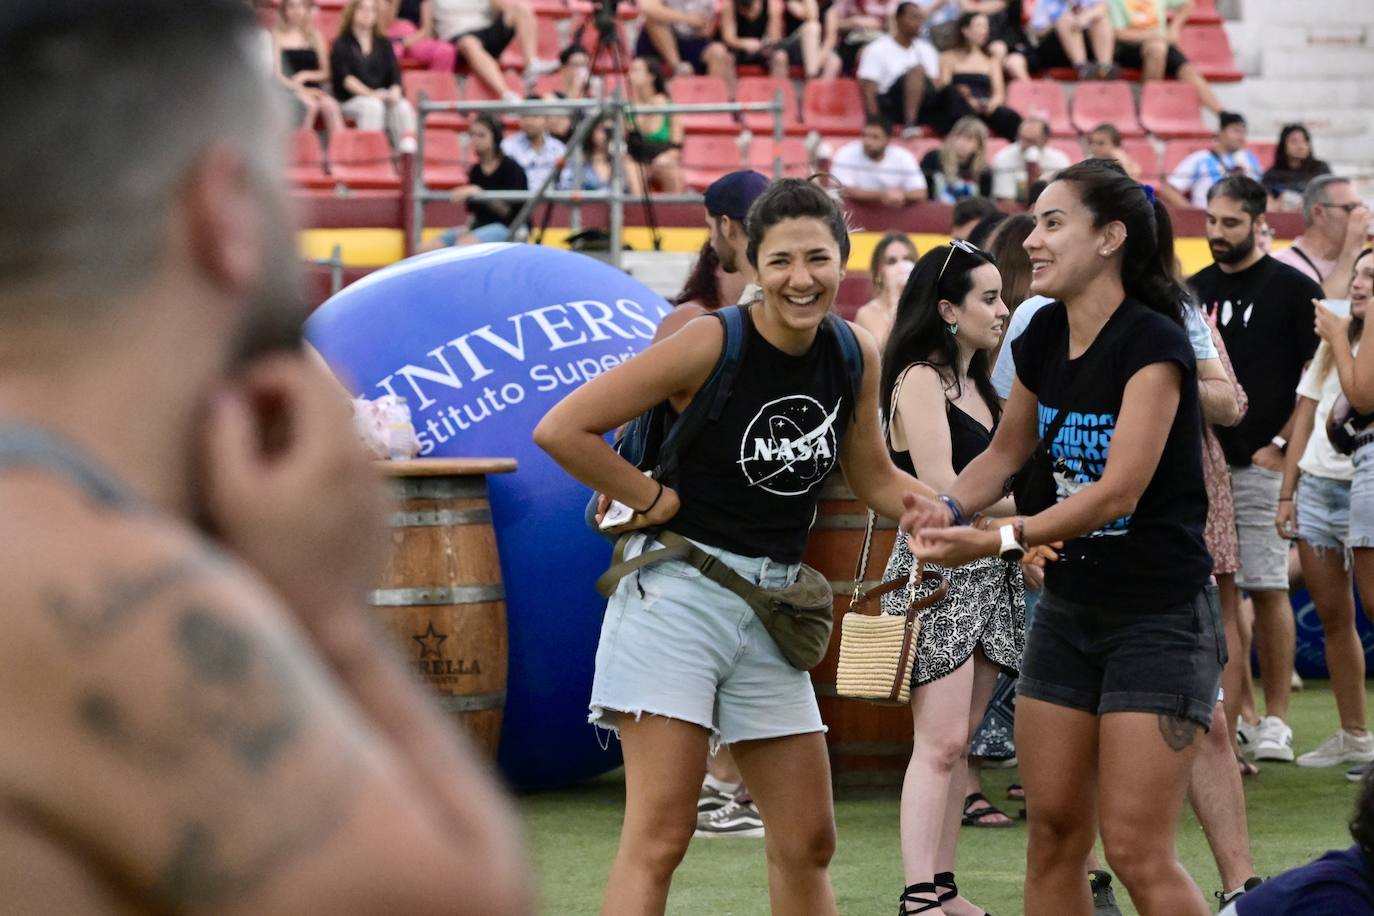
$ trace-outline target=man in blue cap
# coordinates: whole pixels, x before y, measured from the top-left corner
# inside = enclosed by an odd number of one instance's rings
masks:
[[[752,302],[760,292],[754,271],[746,255],[747,241],[745,218],[752,203],[771,182],[768,178],[756,171],[742,170],[726,174],[711,184],[705,191],[704,202],[711,244],[725,273],[740,273],[747,281],[739,302],[743,304]]]

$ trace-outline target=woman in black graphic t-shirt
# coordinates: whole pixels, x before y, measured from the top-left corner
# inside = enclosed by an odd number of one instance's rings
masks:
[[[627,558],[654,547],[654,531],[668,528],[755,584],[777,589],[795,579],[823,479],[839,462],[858,496],[888,518],[901,515],[904,495],[934,492],[893,465],[882,442],[877,403],[878,352],[868,332],[857,330],[866,369],[856,402],[838,337],[851,331],[827,322],[849,251],[843,215],[823,189],[802,180],[775,181],[754,203],[747,218],[748,258],[757,271],[763,299],[746,308],[744,357],[723,411],[679,452],[680,471],[669,487],[645,477],[607,446],[603,434],[664,400],[681,412],[703,385],[722,353],[724,323],[713,316],[697,318],[641,355],[587,383],[552,409],[535,430],[535,440],[576,478],[636,511],[621,531],[656,530],[627,539]],[[747,604],[684,561],[662,559],[620,580],[603,622],[591,699],[591,722],[619,732],[626,763],[626,814],[606,896],[618,910],[663,913],[671,877],[695,829],[697,798],[709,745],[728,744],[763,817],[768,838],[771,908],[780,913],[834,914],[836,909],[827,866],[835,843],[829,769],[822,724],[808,673],[791,667]]]
[[[1143,914],[1202,914],[1209,912],[1196,886],[1177,862],[1173,833],[1198,747],[1197,730],[1209,728],[1226,651],[1203,533],[1207,508],[1201,465],[1201,422],[1195,364],[1178,307],[1185,298],[1160,254],[1154,197],[1114,164],[1093,159],[1060,172],[1035,205],[1036,227],[1025,243],[1033,268],[1032,291],[1061,300],[1043,309],[1013,346],[1018,376],[994,441],[938,501],[919,500],[902,525],[916,532],[916,555],[947,564],[996,553],[1012,557],[1029,545],[1062,542],[1059,559],[1047,566],[1045,589],[1028,636],[1018,689],[1016,740],[1030,819],[1026,896],[1027,912],[1089,911],[1089,891],[1082,872],[1099,820],[1108,860]],[[991,533],[960,526],[968,514],[1000,499],[1006,479],[1038,448],[1049,437],[1056,499],[1044,512],[994,525]]]

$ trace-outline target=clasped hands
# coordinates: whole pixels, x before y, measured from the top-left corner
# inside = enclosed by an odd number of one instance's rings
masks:
[[[952,512],[943,502],[908,493],[902,500],[906,509],[900,521],[900,529],[907,533],[913,555],[923,561],[933,562],[946,566],[959,566],[980,558],[998,555],[1001,544],[999,527],[1025,520],[1019,516],[1000,518],[986,517],[979,519],[976,526],[955,525]],[[1023,570],[1034,583],[1041,580],[1045,564],[1059,558],[1055,548],[1062,548],[1062,542],[1028,548],[1022,560]]]

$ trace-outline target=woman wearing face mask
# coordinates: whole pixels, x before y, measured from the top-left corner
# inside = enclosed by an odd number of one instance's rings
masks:
[[[1032,264],[1032,291],[1057,300],[1039,311],[1013,346],[1017,377],[994,439],[939,500],[917,500],[902,526],[914,532],[916,556],[956,566],[986,555],[1017,556],[1029,546],[1063,541],[1058,560],[1050,564],[1020,667],[1015,737],[1030,819],[1024,911],[1030,916],[1088,915],[1094,906],[1082,870],[1100,824],[1106,857],[1142,914],[1208,914],[1199,888],[1178,863],[1173,835],[1203,731],[1210,727],[1226,651],[1204,535],[1207,506],[1201,463],[1201,413],[1195,358],[1182,320],[1185,296],[1158,241],[1158,203],[1114,163],[1089,160],[1059,172],[1035,204],[1036,227],[1024,243]],[[987,531],[968,525],[975,513],[1001,499],[1006,481],[1040,448],[1047,437],[1055,495],[1048,509]]]
[[[917,256],[916,248],[906,233],[890,232],[883,236],[875,247],[870,267],[870,274],[874,296],[855,312],[855,323],[867,329],[873,336],[880,349],[884,348],[897,313],[897,304]]]
[[[1324,767],[1345,763],[1366,764],[1374,759],[1374,738],[1367,729],[1364,686],[1365,662],[1363,647],[1356,631],[1352,581],[1352,553],[1354,582],[1365,608],[1374,608],[1374,526],[1374,500],[1369,500],[1369,455],[1357,453],[1356,461],[1335,451],[1324,432],[1329,413],[1342,388],[1342,364],[1347,378],[1356,358],[1374,283],[1374,253],[1366,249],[1356,259],[1350,291],[1350,315],[1343,318],[1316,302],[1318,331],[1324,339],[1298,388],[1298,408],[1287,458],[1276,523],[1283,538],[1298,537],[1304,578],[1322,626],[1340,729],[1314,750],[1296,758],[1299,766]]]
[[[804,180],[775,181],[754,203],[747,218],[748,259],[756,269],[763,296],[743,310],[747,339],[735,384],[713,429],[684,447],[674,479],[655,482],[613,452],[603,434],[665,400],[680,413],[703,386],[722,353],[723,321],[705,315],[568,395],[537,426],[533,438],[578,480],[636,510],[619,532],[635,532],[624,544],[626,559],[655,548],[662,529],[688,539],[754,584],[777,589],[795,580],[823,481],[839,462],[859,498],[890,518],[902,512],[903,497],[934,491],[894,467],[883,445],[878,412],[878,352],[867,332],[857,331],[866,371],[855,396],[838,335],[850,330],[828,320],[850,248],[843,214],[824,190]],[[827,871],[835,841],[829,767],[822,723],[808,674],[791,666],[749,606],[684,560],[656,561],[620,580],[605,614],[591,699],[591,722],[619,733],[626,763],[626,813],[602,913],[664,913],[671,878],[697,825],[696,805],[711,744],[727,743],[763,817],[773,913],[834,914],[837,910]],[[777,445],[789,431],[800,452]]]
[[[1011,821],[980,797],[968,801],[963,793],[970,736],[982,719],[1000,670],[1017,671],[1024,642],[1024,594],[1019,563],[992,557],[941,570],[951,584],[945,599],[922,612],[911,698],[915,740],[901,795],[901,830],[905,887],[901,900],[903,915],[937,909],[946,914],[982,913],[958,894],[953,870],[961,820],[1010,827]],[[966,242],[957,242],[928,252],[917,265],[901,298],[897,319],[884,354],[880,392],[891,417],[889,444],[895,464],[942,492],[991,441],[1002,411],[989,379],[988,354],[998,346],[1008,311],[1001,299],[1001,277],[990,256]],[[908,576],[913,560],[906,538],[896,539],[883,581]],[[986,508],[990,515],[1011,516],[1016,511],[1011,498],[1004,498]],[[906,613],[902,593],[884,597],[885,613]]]

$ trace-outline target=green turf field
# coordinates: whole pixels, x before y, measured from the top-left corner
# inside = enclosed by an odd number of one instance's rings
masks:
[[[618,772],[585,786],[524,797],[520,801],[542,893],[541,912],[566,916],[597,913],[621,821],[624,788]],[[1356,791],[1339,770],[1303,770],[1289,764],[1268,763],[1260,776],[1246,780],[1252,845],[1259,873],[1267,876],[1308,861],[1327,850],[1351,844],[1345,826]],[[831,868],[841,914],[892,914],[902,886],[897,830],[897,793],[894,789],[837,799],[838,850]],[[695,840],[675,878],[668,913],[749,916],[768,913],[762,840]],[[958,874],[962,892],[997,916],[1020,914],[1026,828],[1020,825],[1013,830],[963,829]],[[1334,703],[1325,682],[1309,682],[1306,690],[1294,694],[1291,718],[1298,754],[1311,749],[1336,727]],[[1186,813],[1179,833],[1182,859],[1209,897],[1219,883],[1204,837],[1190,811]],[[985,777],[985,791],[999,805],[1014,771],[990,770]],[[1124,913],[1135,914],[1123,892],[1118,896]]]

